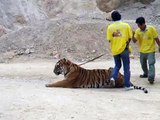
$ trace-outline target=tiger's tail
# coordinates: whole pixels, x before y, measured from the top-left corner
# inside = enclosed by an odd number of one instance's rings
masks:
[[[134,89],[143,90],[145,94],[146,93],[147,95],[148,91],[146,88],[139,86],[137,86],[133,85]]]

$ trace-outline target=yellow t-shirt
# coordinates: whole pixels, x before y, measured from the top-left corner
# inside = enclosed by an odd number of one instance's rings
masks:
[[[132,30],[128,23],[126,23],[121,21],[117,21],[111,24],[107,27],[107,33],[106,31],[107,40],[109,40],[111,48],[112,53],[113,55],[117,55],[123,52],[126,47],[126,42],[130,39],[132,38]]]
[[[140,52],[142,53],[146,53],[155,52],[155,41],[154,39],[158,37],[158,34],[155,28],[155,27],[148,25],[145,30],[145,31],[140,30],[140,28],[139,28],[135,31],[135,35],[134,36],[137,41],[138,41],[140,48]]]

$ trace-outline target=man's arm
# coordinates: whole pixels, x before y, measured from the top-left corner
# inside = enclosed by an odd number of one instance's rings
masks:
[[[159,47],[159,53],[160,51],[160,41],[158,37],[156,38],[155,39],[155,40],[157,44]]]
[[[137,42],[137,39],[133,36],[135,36],[135,31],[133,31],[132,41],[135,43]]]
[[[126,43],[126,47],[130,47],[129,46],[131,39],[130,37]]]
[[[106,38],[109,42],[110,44],[112,37],[109,26],[111,25],[108,25],[106,29]]]

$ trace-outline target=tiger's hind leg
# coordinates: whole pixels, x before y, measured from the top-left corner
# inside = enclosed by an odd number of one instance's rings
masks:
[[[63,81],[59,81],[54,83],[46,84],[46,87],[61,87],[68,88],[72,88],[72,87],[69,81],[65,80],[61,80]]]

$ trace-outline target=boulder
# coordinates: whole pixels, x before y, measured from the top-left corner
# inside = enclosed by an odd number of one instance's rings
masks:
[[[148,4],[156,0],[96,0],[97,6],[101,11],[106,12],[110,12],[115,9],[118,8],[118,7],[128,3],[131,4],[136,2],[140,2],[144,4]]]

